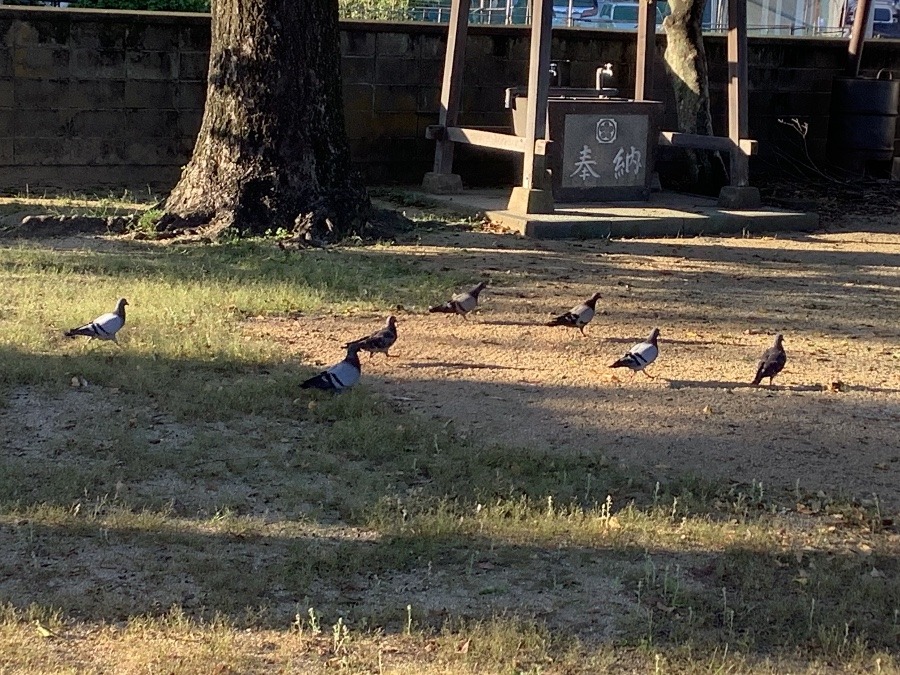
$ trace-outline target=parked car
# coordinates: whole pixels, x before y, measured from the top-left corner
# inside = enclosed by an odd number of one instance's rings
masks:
[[[523,24],[527,22],[527,0],[471,0],[470,5],[469,24]],[[451,5],[451,0],[413,0],[409,3],[407,14],[408,20],[440,23],[447,23],[450,17]]]
[[[894,4],[886,2],[875,2],[872,7],[873,17],[873,35],[877,35],[883,37],[900,38],[900,17]]]
[[[568,13],[568,6],[562,7],[554,5],[554,25],[567,25],[586,28],[632,30],[637,28],[639,7],[638,2],[598,0],[573,0],[571,19]],[[656,26],[661,26],[664,19],[670,12],[667,2],[658,2],[656,6]]]
[[[588,19],[596,14],[598,10],[598,0],[571,0],[571,6],[567,0],[555,0],[553,7],[553,25],[558,26],[575,26],[579,21]]]

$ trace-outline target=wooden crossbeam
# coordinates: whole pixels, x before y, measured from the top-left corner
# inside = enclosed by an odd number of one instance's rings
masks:
[[[527,138],[520,136],[488,130],[462,127],[446,127],[439,125],[429,125],[426,129],[426,138],[433,140],[451,143],[458,143],[495,149],[502,151],[525,154],[527,147]],[[657,143],[662,146],[726,152],[732,153],[736,148],[732,140],[726,137],[710,136],[668,131],[661,131]],[[758,141],[750,139],[740,139],[738,147],[745,155],[754,155],[758,153]],[[535,155],[544,156],[549,152],[552,141],[537,138],[535,142]]]
[[[527,141],[525,137],[485,130],[461,127],[444,127],[440,125],[429,125],[426,129],[426,138],[434,140],[465,144],[490,148],[502,151],[525,154],[527,149]],[[550,141],[542,139],[536,139],[534,146],[534,154],[538,156],[545,156],[549,150]]]
[[[758,141],[750,139],[739,139],[736,149],[734,141],[726,137],[710,136],[668,131],[662,131],[657,144],[662,146],[688,148],[702,150],[721,151],[730,153],[738,149],[747,155],[754,155],[758,153]]]

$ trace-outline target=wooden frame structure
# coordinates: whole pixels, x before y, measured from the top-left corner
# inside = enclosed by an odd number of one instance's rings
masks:
[[[532,0],[532,17],[525,136],[518,136],[457,126],[458,120],[470,0],[452,0],[440,104],[439,123],[426,129],[426,137],[436,140],[434,168],[424,181],[425,187],[441,191],[461,190],[461,179],[452,172],[454,144],[461,143],[519,153],[523,156],[522,185],[514,188],[509,207],[511,211],[523,214],[553,212],[553,202],[546,176],[546,159],[550,142],[546,138],[553,0]],[[749,188],[749,156],[756,153],[757,142],[748,138],[748,93],[746,0],[728,0],[727,50],[728,54],[728,137],[719,137],[663,131],[658,141],[659,145],[728,152],[730,159],[730,186],[720,196],[720,202],[727,206],[758,206],[758,191]],[[648,88],[652,82],[655,46],[656,0],[639,0],[637,55],[634,100],[647,100]],[[746,188],[750,192],[736,198]]]

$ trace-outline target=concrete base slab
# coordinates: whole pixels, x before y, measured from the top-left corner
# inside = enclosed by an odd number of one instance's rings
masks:
[[[446,174],[431,172],[427,172],[423,179],[422,188],[425,192],[433,194],[460,194],[463,190],[463,186],[460,175],[456,174]]]
[[[522,215],[511,212],[507,207],[508,190],[470,190],[458,195],[430,196],[433,200],[459,213],[487,218],[492,222],[512,232],[539,239],[574,239],[685,236],[727,233],[754,233],[778,231],[809,231],[819,228],[819,214],[764,207],[750,210],[723,209],[714,199],[670,192],[652,193],[648,202],[612,202],[589,204],[555,204],[555,213]]]
[[[552,194],[549,190],[532,189],[519,186],[513,188],[508,204],[507,209],[509,212],[522,216],[541,214],[550,214],[554,213],[554,203]]]
[[[718,206],[726,209],[739,210],[746,210],[759,208],[761,204],[761,198],[758,188],[746,186],[741,187],[725,186],[721,188],[718,199]]]

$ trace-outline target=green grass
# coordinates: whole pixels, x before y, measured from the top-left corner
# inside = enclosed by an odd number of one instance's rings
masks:
[[[0,247],[0,391],[5,409],[22,417],[0,458],[0,627],[0,669],[12,672],[270,672],[279,667],[296,672],[447,673],[742,673],[899,672],[895,658],[900,630],[900,553],[893,525],[875,509],[806,494],[771,494],[760,486],[725,486],[685,476],[666,483],[593,454],[557,456],[538,448],[494,447],[456,434],[453,428],[403,412],[362,386],[342,396],[299,397],[297,384],[310,367],[242,326],[248,318],[418,309],[468,278],[471,272],[430,273],[415,257],[383,244],[285,253],[264,240],[205,246],[163,246],[121,241],[105,250],[56,250],[40,245]],[[61,331],[111,309],[119,295],[131,302],[121,347],[63,339]],[[36,619],[61,636],[44,639],[35,632]],[[85,377],[88,388],[71,388],[72,376]]]
[[[167,247],[132,244],[114,252],[60,251],[24,246],[0,249],[0,279],[7,290],[0,306],[0,355],[6,361],[0,375],[0,386],[68,380],[75,373],[91,382],[182,403],[183,414],[219,414],[223,410],[258,412],[289,399],[285,387],[297,377],[296,364],[288,364],[272,345],[242,336],[241,323],[246,317],[309,313],[390,310],[397,305],[420,307],[458,282],[454,275],[434,275],[419,269],[416,261],[391,255],[389,246],[296,253],[280,251],[269,243],[247,242],[219,246]],[[112,309],[118,296],[129,299],[127,326],[120,335],[124,350],[63,338],[62,331]]]

